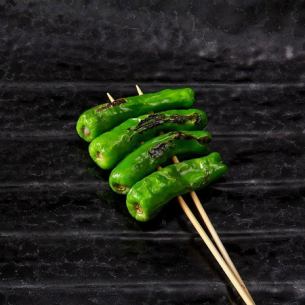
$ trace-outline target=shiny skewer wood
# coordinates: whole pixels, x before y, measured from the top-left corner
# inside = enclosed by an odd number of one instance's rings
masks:
[[[240,283],[239,279],[232,270],[224,259],[211,240],[190,209],[185,201],[182,196],[178,196],[177,198],[180,205],[182,209],[195,228],[198,233],[201,237],[214,257],[229,279],[241,297],[247,305],[255,305],[255,304],[251,296],[245,286]],[[107,96],[110,102],[114,102],[114,98],[107,92]],[[136,87],[139,95],[144,94],[137,84]],[[178,163],[179,161],[175,155],[173,158],[173,162]],[[200,204],[202,206],[200,202],[198,197],[197,197]],[[159,170],[162,167],[158,167]]]

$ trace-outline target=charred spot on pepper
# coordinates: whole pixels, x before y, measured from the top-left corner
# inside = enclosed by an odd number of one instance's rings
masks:
[[[196,140],[200,143],[203,144],[211,142],[210,141],[210,137],[208,136],[198,137],[179,131],[173,133],[173,139],[191,140]]]
[[[196,113],[190,116],[191,121],[192,120],[194,120],[196,126],[197,125],[201,125],[202,123],[202,119],[200,115]]]
[[[169,142],[161,143],[160,143],[149,150],[148,153],[149,154],[151,158],[158,158],[162,156],[167,149],[171,146],[172,142],[173,141],[167,141]]]
[[[178,131],[176,132],[172,132],[172,139],[167,141],[167,142],[157,144],[157,145],[151,148],[148,152],[151,158],[158,158],[162,156],[167,149],[173,145],[173,141],[176,140],[195,140],[202,144],[208,143],[211,139],[207,136],[202,137],[198,138],[188,134]]]
[[[133,131],[140,133],[165,123],[172,123],[183,124],[187,121],[191,119],[192,120],[195,116],[196,124],[197,124],[198,119],[198,115],[177,115],[173,115],[167,116],[163,114],[152,114],[147,117],[139,122],[136,127],[132,128]],[[199,116],[199,123],[200,121],[201,120]]]
[[[133,131],[140,133],[141,133],[147,130],[164,123],[165,119],[166,118],[164,114],[150,114],[144,119],[139,122],[133,129]]]
[[[193,136],[188,134],[186,134],[180,131],[178,131],[173,135],[173,139],[179,139],[186,140],[190,139],[188,140],[197,139]]]
[[[211,140],[212,139],[208,136],[204,136],[204,137],[197,138],[197,141],[201,144],[206,144],[210,142]]]
[[[94,110],[97,112],[99,112],[110,108],[114,108],[113,107],[127,102],[128,101],[124,98],[121,98],[117,99],[112,102],[106,103],[99,106]]]

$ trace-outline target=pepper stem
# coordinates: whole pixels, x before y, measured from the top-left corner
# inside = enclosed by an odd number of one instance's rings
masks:
[[[101,152],[98,151],[96,154],[96,159],[99,161],[103,161],[103,157]]]
[[[140,204],[138,203],[136,203],[134,207],[135,207],[135,209],[136,213],[142,215],[143,214],[143,210]]]
[[[88,127],[86,126],[83,127],[83,132],[85,136],[89,136],[90,135],[90,131]]]
[[[119,193],[125,193],[125,192],[127,188],[125,185],[119,184],[115,184],[114,187]]]

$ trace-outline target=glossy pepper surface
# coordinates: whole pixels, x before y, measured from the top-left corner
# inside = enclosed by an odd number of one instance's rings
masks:
[[[161,209],[165,204],[175,197],[191,191],[205,186],[217,179],[227,172],[227,166],[222,163],[219,153],[214,152],[205,157],[198,158],[167,166],[158,171],[153,173],[136,183],[130,190],[127,196],[127,207],[130,213],[136,220],[144,222],[153,218]]]
[[[109,178],[109,184],[114,191],[121,194],[126,194],[135,183],[156,170],[159,165],[163,164],[175,155],[188,154],[207,154],[209,150],[207,144],[211,139],[211,134],[206,131],[198,131],[175,131],[164,134],[154,138],[144,143],[124,158],[112,171]]]
[[[81,138],[88,142],[90,142],[99,135],[111,129],[129,118],[136,117],[143,114],[162,111],[171,109],[188,108],[192,106],[195,100],[193,90],[189,88],[184,88],[180,89],[167,89],[159,92],[117,99],[113,102],[102,104],[94,107],[84,112],[79,118],[76,127],[77,132]]]
[[[196,109],[190,109],[186,110],[171,110],[163,112],[141,116],[137,118],[132,118],[127,120],[110,131],[101,135],[92,141],[89,146],[89,153],[93,160],[103,169],[111,169],[128,154],[141,145],[141,142],[146,141],[158,135],[160,131],[189,130],[196,130],[201,129],[207,124],[207,117],[204,111]]]

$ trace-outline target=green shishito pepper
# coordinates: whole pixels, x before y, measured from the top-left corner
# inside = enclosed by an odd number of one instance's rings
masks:
[[[161,209],[165,204],[175,197],[205,186],[217,179],[227,172],[227,166],[222,163],[219,153],[214,152],[205,157],[198,158],[167,166],[147,176],[135,184],[128,193],[126,202],[129,212],[136,220],[144,222],[153,218]]]
[[[209,152],[207,144],[211,139],[211,134],[206,131],[198,131],[175,131],[164,134],[149,140],[125,157],[112,171],[109,178],[109,184],[114,191],[121,194],[127,194],[132,186],[141,179],[155,171],[158,166],[164,163],[175,155],[194,153],[203,155]]]
[[[195,100],[194,91],[189,88],[183,88],[181,89],[167,89],[159,92],[117,99],[113,102],[102,104],[94,107],[84,112],[79,118],[76,127],[76,129],[80,137],[84,139],[85,141],[90,142],[99,135],[111,129],[129,118],[136,117],[147,113],[156,112],[173,109],[188,108],[192,106]]]
[[[92,141],[89,146],[89,151],[90,155],[97,165],[104,169],[111,169],[121,160],[143,142],[156,136],[161,131],[186,130],[196,130],[201,129],[207,124],[207,117],[204,111],[196,109],[190,109],[188,110],[173,110],[152,114],[144,115],[137,118],[132,118],[127,120],[110,131],[101,135]]]

